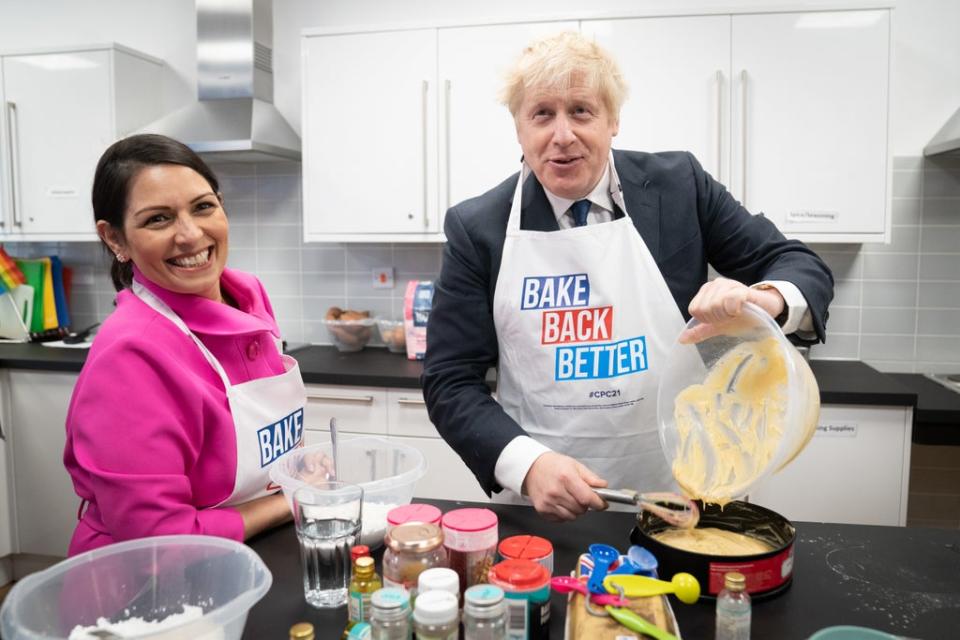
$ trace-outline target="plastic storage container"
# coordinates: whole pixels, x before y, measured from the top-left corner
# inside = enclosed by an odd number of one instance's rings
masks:
[[[373,327],[377,321],[372,318],[364,318],[356,320],[334,320],[322,319],[332,342],[337,349],[342,352],[354,352],[362,350],[369,342],[373,334]]]
[[[658,390],[658,421],[662,448],[675,479],[685,494],[721,504],[746,494],[762,479],[786,465],[801,451],[815,432],[819,413],[819,389],[807,362],[789,342],[773,319],[757,306],[747,303],[741,316],[718,327],[720,333],[697,344],[675,343],[667,358]],[[690,320],[688,328],[698,325],[697,320]]]
[[[546,640],[549,636],[550,602],[550,575],[544,567],[532,560],[512,559],[498,563],[492,567],[489,573],[490,583],[501,588],[504,592],[509,612],[507,625],[509,638],[523,638],[527,640]]]
[[[200,640],[238,640],[242,634],[249,609],[265,595],[272,583],[272,575],[257,554],[244,545],[228,539],[206,536],[163,536],[118,543],[80,554],[17,582],[5,600],[0,613],[0,635],[7,640],[66,639],[76,626],[108,628],[98,621],[117,623],[134,618],[150,621],[161,621],[175,614],[183,614],[185,606],[200,608],[199,617],[170,626],[157,626],[143,635],[129,636],[154,640],[185,638]],[[127,625],[147,626],[130,620]]]
[[[389,351],[395,353],[406,353],[406,340],[404,324],[403,320],[393,320],[378,318],[376,322],[381,339],[384,343]]]
[[[364,490],[362,519],[361,544],[374,548],[382,545],[387,526],[387,515],[390,510],[411,501],[416,483],[426,473],[426,463],[421,452],[410,446],[371,437],[338,439],[338,458],[341,462],[337,480],[360,485]],[[281,487],[292,510],[292,496],[296,489],[309,484],[311,480],[326,480],[325,472],[311,472],[310,469],[324,469],[318,460],[332,457],[331,443],[325,442],[295,450],[280,458],[270,469],[270,479]]]

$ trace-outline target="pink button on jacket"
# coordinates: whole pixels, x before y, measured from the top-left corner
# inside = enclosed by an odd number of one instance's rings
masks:
[[[236,437],[223,383],[192,340],[128,290],[118,293],[116,310],[107,318],[97,335],[75,387],[67,417],[64,462],[80,499],[88,502],[70,543],[69,556],[117,541],[164,534],[207,534],[243,540],[242,517],[230,507],[214,507],[232,493],[236,470]],[[169,305],[219,360],[233,384],[285,373],[274,339],[280,333],[264,288],[254,276],[226,268],[222,276],[222,287],[238,303],[239,309],[200,297],[171,292],[151,282],[135,269],[135,278]]]

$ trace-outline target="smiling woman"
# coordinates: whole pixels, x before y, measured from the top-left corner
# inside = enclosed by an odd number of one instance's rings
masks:
[[[225,267],[228,253],[228,224],[216,176],[194,152],[177,141],[158,135],[136,135],[113,144],[102,156],[94,176],[93,205],[98,234],[115,257],[110,272],[118,292],[115,312],[102,324],[75,388],[67,418],[64,461],[80,500],[79,521],[69,548],[70,555],[121,540],[167,534],[208,534],[241,540],[291,517],[289,510],[268,479],[269,463],[299,445],[298,441],[264,461],[257,434],[285,421],[302,423],[305,392],[297,362],[279,351],[279,331],[266,293],[257,278]]]

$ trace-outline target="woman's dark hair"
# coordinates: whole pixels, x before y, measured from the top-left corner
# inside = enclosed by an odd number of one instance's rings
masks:
[[[215,193],[220,193],[219,183],[213,171],[194,151],[177,140],[157,134],[140,134],[125,138],[111,145],[102,155],[97,165],[93,182],[92,203],[95,221],[103,220],[122,233],[131,182],[142,169],[149,166],[168,164],[181,165],[192,169],[205,178]],[[132,263],[121,262],[114,256],[111,266],[111,277],[117,292],[132,285]]]

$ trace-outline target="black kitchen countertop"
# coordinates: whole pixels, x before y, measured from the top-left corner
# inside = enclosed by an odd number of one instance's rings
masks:
[[[960,395],[918,374],[889,374],[881,372],[860,361],[811,360],[810,365],[817,380],[822,404],[841,404],[915,407],[914,441],[926,444],[960,444]],[[419,379],[423,362],[409,360],[402,354],[394,354],[384,348],[368,347],[358,352],[342,353],[332,346],[308,345],[292,348],[289,352],[298,360],[305,383],[317,384],[372,386],[415,389],[420,387]],[[38,344],[8,344],[0,344],[0,367],[73,372],[79,372],[86,357],[87,350],[44,347]],[[491,388],[496,388],[492,369],[487,381]]]
[[[818,629],[841,624],[858,625],[925,640],[956,638],[960,617],[960,531],[952,530],[794,522],[797,530],[793,583],[785,592],[773,598],[752,603],[752,638],[787,640],[807,638]],[[258,553],[273,573],[273,585],[264,598],[250,610],[243,636],[244,640],[284,638],[290,626],[302,620],[313,623],[319,640],[339,638],[347,619],[346,607],[332,610],[315,610],[304,601],[298,545],[292,523],[249,540],[248,544]],[[605,542],[626,552],[635,515],[625,512],[589,512],[573,523],[559,524],[545,522],[529,507],[432,500],[416,500],[436,505],[443,511],[466,506],[487,507],[498,513],[500,538],[527,532],[545,537],[553,542],[555,574],[568,573],[574,566],[576,557],[592,542]],[[715,601],[702,599],[696,605],[685,605],[670,597],[683,637],[692,640],[714,637]],[[562,640],[566,597],[555,593],[551,599],[550,638]],[[382,549],[374,554],[379,564]]]

